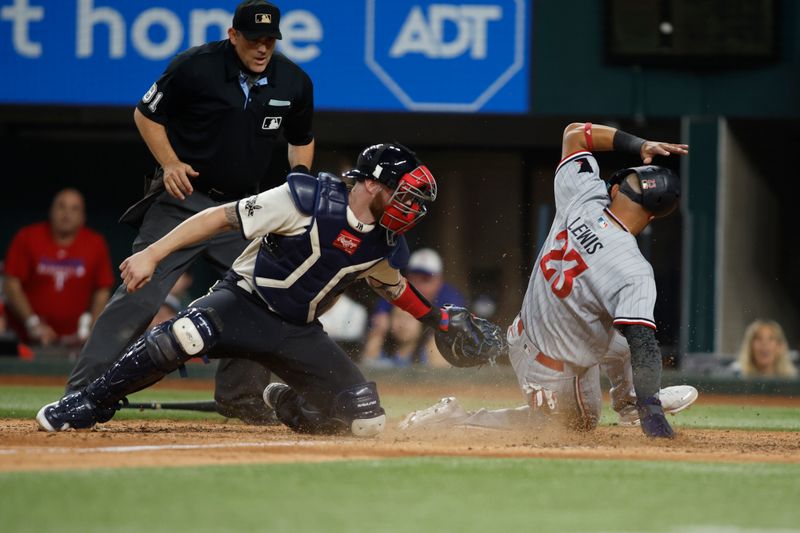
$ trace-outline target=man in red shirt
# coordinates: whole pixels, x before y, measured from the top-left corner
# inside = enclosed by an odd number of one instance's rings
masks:
[[[49,220],[23,227],[15,236],[5,258],[5,290],[11,326],[23,341],[46,345],[78,338],[83,341],[88,334],[86,326],[92,324],[109,299],[110,289],[114,282],[107,244],[101,235],[85,227],[85,209],[83,196],[78,190],[67,188],[56,194],[51,207]],[[91,318],[90,323],[78,328],[83,314]]]

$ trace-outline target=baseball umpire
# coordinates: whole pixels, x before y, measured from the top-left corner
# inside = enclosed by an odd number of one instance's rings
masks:
[[[444,425],[449,419],[457,424],[506,427],[523,416],[530,422],[556,421],[574,429],[591,430],[598,424],[601,408],[600,369],[601,365],[612,380],[612,399],[622,422],[638,422],[646,436],[668,438],[675,434],[663,414],[684,409],[697,398],[697,391],[690,386],[669,387],[659,397],[662,357],[655,336],[654,307],[657,293],[652,268],[639,251],[635,237],[655,218],[666,216],[677,207],[680,193],[679,178],[667,168],[651,165],[653,157],[688,153],[688,145],[647,141],[611,127],[590,124],[570,124],[563,133],[562,160],[555,173],[556,216],[536,263],[518,316],[508,329],[509,357],[528,405],[524,408],[466,413],[449,397],[435,406],[409,415],[401,427]],[[613,150],[640,156],[646,166],[621,169],[604,184],[592,152]]]
[[[237,6],[228,39],[195,47],[176,56],[156,83],[148,90],[134,112],[136,126],[160,167],[144,199],[127,211],[122,220],[140,226],[132,251],[141,251],[197,212],[259,192],[259,183],[266,175],[275,143],[282,134],[288,142],[289,167],[307,171],[311,166],[314,153],[314,140],[311,131],[313,111],[313,88],[307,73],[275,50],[276,39],[281,39],[279,8],[262,0],[246,0]],[[145,288],[129,294],[122,285],[102,312],[68,380],[67,393],[82,389],[98,376],[144,331],[178,277],[198,258],[202,256],[222,275],[248,244],[238,232],[228,231],[170,254],[162,260]],[[260,397],[271,375],[261,362],[242,359],[221,359],[217,370],[215,397],[220,413],[252,423],[266,423],[273,417]]]
[[[356,168],[345,175],[355,181],[351,191],[340,177],[322,172],[316,177],[303,173],[290,173],[285,184],[249,198],[208,209],[194,215],[164,237],[122,262],[121,271],[128,291],[139,291],[154,282],[157,265],[176,251],[234,229],[251,241],[226,276],[192,306],[138,338],[108,370],[82,390],[43,407],[36,417],[41,428],[48,431],[88,427],[111,419],[124,396],[153,384],[193,356],[249,358],[265,364],[287,384],[273,383],[264,390],[264,401],[275,410],[279,419],[295,431],[313,433],[348,433],[366,437],[383,431],[385,418],[374,382],[368,382],[343,350],[327,335],[317,319],[355,279],[365,278],[376,291],[429,326],[437,329],[462,362],[481,363],[496,357],[502,345],[499,328],[459,307],[433,308],[398,271],[408,263],[409,252],[403,235],[427,213],[426,203],[435,200],[438,186],[432,174],[413,152],[399,144],[381,144],[366,148],[359,156]]]

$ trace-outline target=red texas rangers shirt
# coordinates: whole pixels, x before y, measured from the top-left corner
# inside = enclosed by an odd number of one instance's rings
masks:
[[[69,246],[59,246],[52,237],[48,222],[40,222],[22,228],[14,237],[5,259],[5,274],[19,278],[24,291],[35,313],[61,336],[75,334],[80,315],[89,309],[93,293],[99,289],[112,287],[114,281],[108,249],[104,238],[99,234],[87,228],[80,229],[74,241]],[[9,312],[12,323],[19,334],[26,338],[24,326]]]

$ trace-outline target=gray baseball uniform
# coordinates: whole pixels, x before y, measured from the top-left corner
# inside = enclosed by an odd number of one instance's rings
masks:
[[[627,345],[614,326],[634,324],[655,328],[653,314],[656,292],[652,268],[640,253],[635,238],[608,209],[609,198],[592,153],[583,151],[570,155],[561,162],[555,176],[556,216],[547,239],[539,255],[527,289],[520,315],[509,329],[510,358],[522,389],[528,398],[534,412],[559,415],[570,425],[587,429],[594,427],[599,419],[601,403],[599,373],[601,363],[620,382],[614,384],[620,396],[627,396],[631,389]]]
[[[612,382],[611,396],[614,409],[618,411],[635,402],[628,341],[616,329],[616,325],[637,324],[655,328],[653,314],[656,292],[652,269],[639,251],[635,238],[608,209],[609,199],[604,182],[600,179],[596,159],[588,152],[579,152],[565,158],[557,169],[554,183],[557,212],[547,240],[538,258],[527,289],[521,312],[508,329],[509,355],[527,404],[522,408],[448,412],[446,419],[435,422],[441,426],[463,425],[499,429],[509,429],[528,423],[542,423],[553,419],[579,429],[593,429],[599,420],[601,407],[600,370],[604,371]]]

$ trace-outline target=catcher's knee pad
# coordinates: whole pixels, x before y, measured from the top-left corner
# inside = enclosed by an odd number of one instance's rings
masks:
[[[188,359],[207,353],[219,339],[222,329],[222,323],[217,313],[211,308],[201,308],[191,307],[180,312],[174,317],[156,326],[145,334],[145,343],[148,354],[157,368],[166,373],[172,372]]]
[[[353,435],[361,437],[367,437],[376,435],[384,431],[386,419],[384,410],[381,406],[375,382],[369,382],[364,384],[349,388],[342,391],[335,397],[332,412],[332,417],[340,421],[349,428]]]

